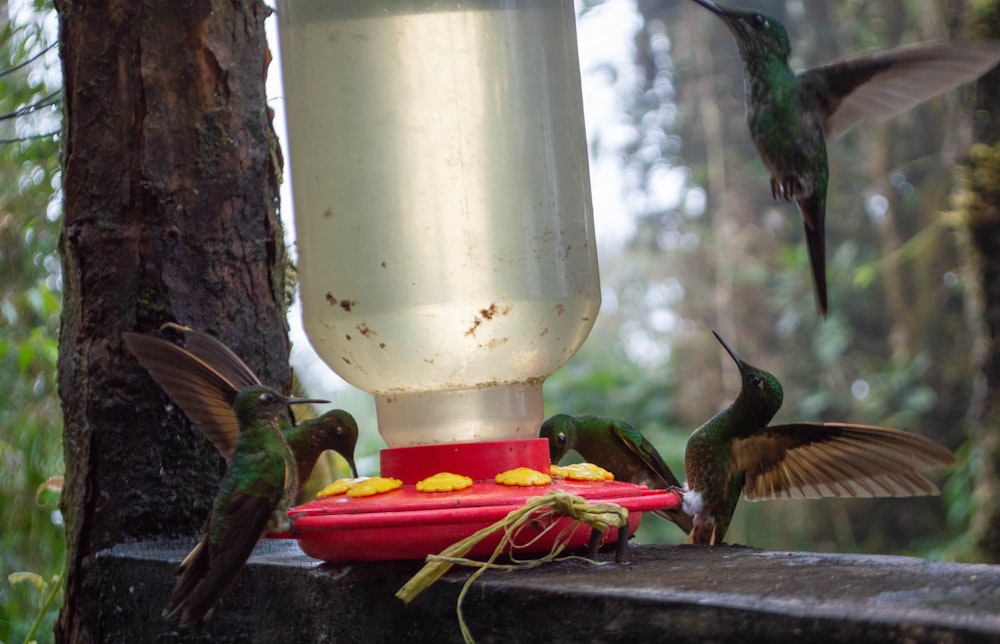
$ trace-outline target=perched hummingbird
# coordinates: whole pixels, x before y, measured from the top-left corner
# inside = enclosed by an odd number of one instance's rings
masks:
[[[153,336],[129,332],[124,334],[126,345],[157,382],[228,461],[232,457],[239,433],[239,424],[231,406],[240,390],[262,383],[249,367],[227,347],[213,337],[184,326],[168,323],[160,329],[169,328],[184,333],[187,349]],[[328,448],[336,451],[347,460],[353,476],[358,477],[353,455],[358,435],[358,427],[353,417],[344,410],[331,410],[318,417],[295,423],[289,409],[282,415],[281,424],[283,434],[295,458],[299,491],[308,481],[319,455]]]
[[[281,432],[281,418],[292,404],[326,402],[321,400],[288,398],[261,384],[242,389],[236,396],[232,407],[240,429],[229,467],[223,478],[210,514],[203,527],[201,540],[176,569],[174,588],[164,612],[165,618],[181,611],[180,625],[189,626],[207,620],[218,600],[231,584],[265,531],[272,514],[283,500],[291,498],[297,488],[294,458]]]
[[[749,501],[777,498],[866,497],[896,497],[939,494],[937,486],[920,471],[956,462],[950,451],[925,437],[894,429],[842,423],[797,423],[768,426],[782,404],[783,388],[772,374],[745,363],[716,332],[715,336],[738,365],[742,381],[741,390],[735,402],[693,432],[686,445],[685,464],[688,490],[684,499],[684,509],[695,518],[687,543],[714,544],[722,542],[742,491]]]
[[[653,445],[639,432],[625,422],[594,416],[570,416],[566,414],[558,414],[544,421],[539,431],[539,437],[548,439],[551,463],[558,463],[568,451],[575,450],[587,461],[610,471],[618,480],[646,486],[650,489],[673,489],[683,494],[684,490]],[[678,509],[655,511],[658,515],[675,523],[686,533],[690,533],[693,526],[692,518],[682,510]]]
[[[828,172],[826,142],[832,142],[867,116],[881,121],[906,111],[928,99],[980,76],[1000,62],[1000,42],[954,42],[910,46],[836,61],[795,74],[789,67],[790,44],[784,27],[773,18],[755,11],[726,8],[710,0],[693,0],[722,19],[735,38],[743,67],[747,124],[756,149],[771,174],[771,197],[795,200],[802,215],[820,315],[827,316],[824,225]]]

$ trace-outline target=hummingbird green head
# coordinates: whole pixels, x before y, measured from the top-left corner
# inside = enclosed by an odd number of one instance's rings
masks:
[[[559,463],[566,453],[575,448],[577,433],[577,424],[573,416],[565,414],[557,414],[544,421],[539,430],[539,437],[548,440],[551,463],[555,464]]]
[[[276,422],[284,412],[285,408],[295,404],[320,404],[330,402],[326,400],[297,398],[287,397],[263,385],[253,385],[238,392],[232,406],[240,426],[245,427],[255,424]]]
[[[354,458],[354,452],[359,433],[357,424],[352,415],[343,410],[336,409],[327,412],[315,418],[306,419],[285,431],[285,436],[296,459],[300,479],[300,484],[304,485],[310,476],[319,454],[327,450],[335,450],[347,461],[353,477],[357,478],[358,474]]]
[[[770,373],[744,362],[738,355],[721,337],[717,332],[713,331],[715,337],[735,362],[741,375],[741,390],[734,405],[750,414],[762,424],[767,424],[774,416],[781,407],[783,400],[783,389],[776,377]]]
[[[780,22],[773,18],[757,11],[736,9],[722,6],[710,0],[694,0],[699,4],[718,16],[728,27],[736,40],[741,58],[745,60],[755,57],[774,57],[784,62],[788,60],[791,50],[786,30]]]

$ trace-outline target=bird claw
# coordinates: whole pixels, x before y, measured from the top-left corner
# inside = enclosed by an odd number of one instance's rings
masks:
[[[772,199],[777,200],[779,199],[787,201],[793,200],[802,187],[799,182],[795,177],[787,177],[779,181],[776,177],[772,176],[770,182],[771,187]]]

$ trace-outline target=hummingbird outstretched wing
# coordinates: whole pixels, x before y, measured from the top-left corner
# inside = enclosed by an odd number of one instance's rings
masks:
[[[647,466],[649,472],[653,477],[661,482],[663,490],[671,487],[678,488],[683,487],[669,468],[653,445],[639,432],[633,428],[622,423],[615,423],[612,428],[614,435]]]
[[[190,352],[172,343],[154,336],[126,331],[124,338],[127,347],[151,376],[228,461],[234,452],[240,428],[232,406],[240,389],[217,369]]]
[[[677,479],[656,449],[642,434],[630,426],[623,423],[615,423],[611,429],[618,439],[645,464],[648,472],[660,485],[654,486],[660,489],[676,489],[679,494],[683,494],[683,487]],[[656,510],[656,514],[676,524],[686,533],[690,533],[693,527],[693,518],[679,507],[671,510]]]
[[[214,337],[186,326],[174,323],[166,323],[159,329],[171,329],[182,333],[184,337],[185,347],[188,351],[218,371],[233,384],[237,390],[256,385],[263,384],[252,370],[230,348]],[[290,407],[285,412],[290,426],[296,426],[296,419],[293,411]]]
[[[251,386],[263,384],[252,370],[228,347],[220,341],[209,335],[186,326],[173,323],[166,323],[159,329],[170,329],[183,333],[186,349],[222,374],[238,390]]]
[[[1000,44],[991,42],[950,42],[910,46],[838,60],[800,73],[800,98],[820,101],[820,105],[810,106],[819,113],[827,142],[834,141],[866,117],[881,121],[902,113],[935,96],[977,78],[1000,62]]]
[[[834,423],[795,423],[768,427],[762,432],[749,438],[734,440],[731,449],[735,469],[745,472],[744,495],[750,501],[779,498],[865,497],[896,497],[940,494],[938,488],[922,471],[954,464],[956,460],[950,451],[932,440],[909,432],[876,426]]]

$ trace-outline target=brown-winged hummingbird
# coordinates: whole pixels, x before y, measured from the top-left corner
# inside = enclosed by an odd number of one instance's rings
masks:
[[[294,458],[281,432],[281,419],[291,404],[328,402],[321,400],[288,398],[263,385],[255,385],[239,390],[232,407],[240,429],[230,462],[203,528],[200,541],[176,569],[174,587],[163,614],[168,618],[179,611],[181,626],[195,625],[208,619],[218,600],[231,585],[265,531],[273,513],[283,501],[292,498],[297,488]]]
[[[228,347],[213,337],[185,326],[169,323],[160,328],[182,332],[187,349],[155,336],[129,332],[124,334],[127,347],[161,387],[227,460],[231,459],[239,433],[239,424],[232,407],[239,390],[262,383],[252,370]],[[358,477],[353,453],[359,433],[356,421],[347,411],[337,409],[296,423],[289,409],[283,416],[281,422],[282,432],[295,458],[299,491],[306,484],[321,453],[331,448],[347,460],[353,476]]]
[[[729,8],[708,0],[693,0],[721,18],[735,38],[743,68],[746,118],[754,145],[770,173],[772,197],[795,201],[802,216],[819,311],[824,318],[828,311],[825,266],[825,216],[828,170],[826,144],[837,139],[864,118],[883,120],[904,112],[924,101],[978,77],[1000,62],[1000,42],[970,42],[928,43],[842,59],[795,74],[789,66],[790,44],[785,29],[776,19],[756,11]]]
[[[741,375],[741,392],[732,404],[693,432],[686,445],[685,464],[688,491],[684,498],[684,509],[695,518],[687,543],[721,544],[741,493],[750,501],[780,498],[863,497],[896,497],[939,494],[937,486],[921,471],[955,463],[954,457],[948,449],[922,436],[895,429],[844,423],[800,423],[768,425],[782,404],[783,389],[774,375],[745,362],[715,333],[716,337],[736,363]]]
[[[610,471],[617,480],[645,486],[650,489],[673,489],[683,494],[683,488],[655,448],[641,433],[623,421],[594,416],[572,416],[565,414],[558,414],[544,421],[539,430],[539,437],[548,439],[551,463],[558,463],[570,450],[575,450],[587,461]],[[655,511],[658,515],[675,523],[686,533],[690,533],[693,526],[692,518],[681,509]]]

